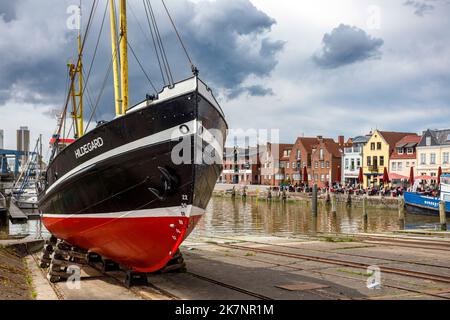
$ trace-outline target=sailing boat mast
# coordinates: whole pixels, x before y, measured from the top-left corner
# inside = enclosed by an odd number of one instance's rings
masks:
[[[78,73],[78,93],[76,90],[75,85],[75,81],[72,81],[71,91],[73,108],[72,117],[74,122],[74,126],[75,138],[81,138],[84,134],[83,109],[83,75],[82,52],[82,40],[81,23],[80,23],[77,40],[78,52],[78,61],[77,65],[73,64],[73,63],[68,65],[71,79],[75,79]],[[81,18],[81,0],[80,2],[80,20]]]
[[[127,29],[126,4],[126,0],[120,0],[120,53],[121,75],[122,102],[122,115],[124,115],[128,109],[129,105],[128,80],[128,50]]]
[[[120,116],[122,114],[121,105],[121,96],[119,78],[119,71],[118,54],[119,52],[117,44],[117,26],[116,21],[115,2],[114,0],[110,0],[110,15],[111,31],[112,53],[114,83],[115,103],[116,116]]]

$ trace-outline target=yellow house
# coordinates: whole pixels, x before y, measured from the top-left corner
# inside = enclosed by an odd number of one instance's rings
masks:
[[[385,167],[389,172],[389,163],[391,154],[394,152],[396,144],[406,136],[417,135],[414,133],[390,132],[377,130],[372,133],[368,142],[363,149],[363,163],[364,185],[365,187],[374,186],[380,186],[382,180]]]

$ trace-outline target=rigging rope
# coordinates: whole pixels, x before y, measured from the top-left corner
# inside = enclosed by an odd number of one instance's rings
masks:
[[[90,26],[91,24],[96,3],[97,5],[97,0],[94,0],[91,9],[87,26],[86,32],[83,38],[80,54],[78,56],[77,64],[75,65],[79,65],[81,60],[82,54],[84,51],[84,47],[86,43],[87,36],[89,32]],[[63,113],[63,119],[66,119],[67,115],[67,110],[70,100],[71,96],[69,92],[66,98],[66,100]],[[57,131],[57,139],[59,139],[61,133],[62,127],[62,125],[60,125]],[[58,141],[55,142],[55,147],[52,154],[51,159],[53,159],[57,149],[57,145]],[[71,77],[70,86],[71,88],[74,84],[75,80],[75,76]]]
[[[164,0],[161,0],[162,3],[168,16],[176,34],[179,41],[182,47],[187,58],[191,68],[194,73],[198,72],[197,69],[193,63],[191,58],[184,43],[172,17],[166,5]]]
[[[160,33],[156,18],[150,0],[146,0],[152,22],[156,37],[159,49],[160,49],[161,54],[163,62],[169,82],[169,85],[173,85],[174,83],[172,74],[170,66],[165,49]]]
[[[157,57],[158,63],[163,81],[163,82],[164,87],[167,83],[164,74],[163,68],[161,64],[161,61],[160,56],[156,42],[155,37],[150,20],[149,14],[145,0],[143,0],[144,7],[147,19],[147,21],[150,31],[155,51]]]
[[[129,41],[127,41],[128,45],[129,48],[141,69],[152,87],[155,92],[156,95],[158,92],[152,81],[145,70],[140,61],[136,55]]]

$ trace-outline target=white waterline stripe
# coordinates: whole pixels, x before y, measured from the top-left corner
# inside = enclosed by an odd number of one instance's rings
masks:
[[[151,145],[165,141],[170,141],[197,133],[197,120],[194,120],[157,133],[116,148],[106,152],[76,167],[64,175],[51,185],[46,191],[46,195],[57,186],[72,176],[78,173],[82,170],[90,166],[114,156],[120,155],[146,146]],[[184,125],[189,128],[189,132],[183,134],[179,129],[179,128]]]
[[[70,215],[52,214],[44,214],[43,217],[46,218],[51,218],[66,219],[72,218],[76,219],[91,218],[113,218],[117,219],[130,218],[147,218],[170,217],[179,217],[177,218],[187,217],[187,218],[191,217],[204,215],[205,211],[206,210],[190,205],[185,210],[186,215],[184,217],[181,213],[182,210],[181,207],[177,207],[159,208],[143,210],[138,210],[126,212],[105,213],[101,214],[74,214]]]

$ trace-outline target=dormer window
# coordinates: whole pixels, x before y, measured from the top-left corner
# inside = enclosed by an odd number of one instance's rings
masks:
[[[412,148],[407,148],[407,154],[410,155],[414,153],[414,149]]]
[[[404,153],[404,152],[403,148],[397,148],[397,151],[399,155],[405,154]]]
[[[431,138],[432,137],[428,136],[426,138],[426,146],[431,146]]]
[[[447,141],[450,141],[450,134],[448,134],[447,137]]]

